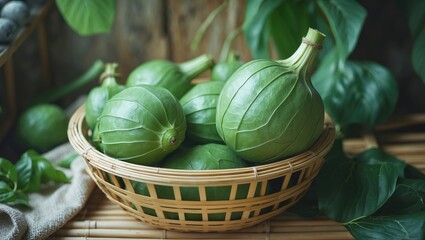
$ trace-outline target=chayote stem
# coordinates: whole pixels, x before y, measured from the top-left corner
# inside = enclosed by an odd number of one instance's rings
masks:
[[[50,89],[38,96],[33,100],[31,105],[34,105],[42,103],[47,103],[54,102],[60,99],[82,87],[88,84],[93,80],[94,80],[104,71],[105,65],[102,60],[96,60],[90,68],[86,72],[76,79],[64,85],[60,86]]]
[[[321,44],[325,37],[325,35],[317,30],[310,28],[309,29],[306,35],[302,40],[302,42],[299,47],[293,55],[288,58],[283,60],[279,60],[278,62],[286,66],[291,67],[291,66],[299,71],[304,73],[308,71],[311,65],[314,60],[318,50],[321,48]]]
[[[225,61],[229,59],[230,49],[233,42],[236,38],[238,35],[242,33],[242,28],[240,27],[238,28],[233,30],[226,38],[221,50],[220,54],[219,61]]]
[[[205,54],[202,55],[197,57],[193,59],[186,62],[180,63],[179,66],[181,70],[185,75],[188,79],[192,79],[196,77],[205,71],[213,66],[214,64],[213,58],[209,55]]]
[[[114,86],[118,84],[117,82],[120,77],[119,70],[119,65],[116,63],[107,63],[105,66],[105,70],[99,78],[101,83],[103,87]]]
[[[194,39],[191,44],[191,50],[196,50],[200,44],[208,28],[212,23],[215,18],[228,7],[228,0],[225,0],[222,4],[212,11],[201,25],[199,29],[197,31],[195,35]]]

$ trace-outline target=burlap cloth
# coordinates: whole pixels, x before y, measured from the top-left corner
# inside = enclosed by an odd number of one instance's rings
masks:
[[[29,201],[32,208],[30,209],[22,207],[11,206],[0,203],[0,239],[14,239],[24,239],[37,240],[46,238],[64,225],[83,208],[85,203],[88,199],[95,185],[93,181],[85,171],[85,163],[79,155],[72,163],[70,169],[62,169],[68,177],[72,177],[71,183],[65,184],[54,184],[46,186],[38,193],[33,193],[29,194]],[[71,153],[75,152],[69,143],[65,143],[44,154],[45,157],[53,162],[58,162]],[[70,115],[85,99],[81,98],[66,110]]]
[[[33,193],[29,195],[29,200],[32,207],[31,209],[20,207],[12,207],[4,204],[0,204],[0,239],[38,239],[45,239],[61,227],[81,210],[88,199],[90,194],[94,188],[95,184],[85,171],[85,163],[79,155],[73,162],[70,169],[63,170],[67,176],[72,176],[72,181],[68,184],[50,185],[44,188],[38,193]],[[74,150],[69,143],[66,143],[43,155],[48,159],[54,162],[59,160],[66,156]]]

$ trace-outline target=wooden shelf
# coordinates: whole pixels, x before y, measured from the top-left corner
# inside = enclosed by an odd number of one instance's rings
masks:
[[[0,53],[0,66],[4,66],[6,97],[5,106],[1,106],[6,113],[6,116],[1,123],[0,128],[0,141],[2,141],[12,125],[16,117],[17,112],[14,74],[13,61],[13,55],[17,49],[21,46],[34,30],[38,27],[38,39],[41,55],[41,62],[43,66],[43,74],[44,76],[43,85],[47,87],[50,82],[50,77],[47,54],[47,42],[44,21],[47,14],[53,5],[54,1],[52,0],[47,0],[43,6],[31,9],[29,24],[20,30],[14,40],[7,46],[2,49]]]
[[[6,47],[0,52],[0,67],[8,60],[12,57],[14,53],[34,30],[37,26],[38,27],[42,25],[44,28],[43,20],[44,22],[45,17],[53,5],[54,1],[48,0],[42,7],[33,9],[31,10],[29,24],[25,27],[20,30],[14,40]]]

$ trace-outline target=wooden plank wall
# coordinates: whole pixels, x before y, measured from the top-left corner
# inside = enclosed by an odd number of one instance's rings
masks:
[[[59,85],[75,78],[91,65],[97,58],[107,62],[119,62],[124,79],[138,65],[148,60],[160,58],[164,58],[179,62],[184,61],[204,53],[210,54],[217,60],[225,37],[234,29],[242,24],[246,0],[230,0],[228,8],[213,22],[197,51],[191,51],[190,45],[198,28],[209,13],[221,4],[224,0],[210,0],[206,1],[194,0],[134,0],[130,1],[117,1],[117,8],[116,17],[111,33],[85,37],[81,37],[68,27],[55,5],[46,20],[47,35],[49,50],[50,68],[53,81],[52,85]],[[40,85],[42,74],[36,36],[31,36],[14,55],[17,86],[24,84],[25,88],[18,88],[18,95],[22,97],[17,106],[22,108],[36,92],[42,91],[44,87]],[[233,44],[233,49],[245,60],[250,59],[250,55],[242,35],[240,35]],[[87,92],[89,87],[79,93]]]

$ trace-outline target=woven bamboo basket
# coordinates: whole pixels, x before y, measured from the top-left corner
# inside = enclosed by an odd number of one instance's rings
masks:
[[[326,119],[323,132],[319,139],[309,150],[290,158],[272,163],[251,167],[221,170],[179,170],[145,166],[133,164],[117,160],[102,153],[92,146],[88,140],[88,133],[84,118],[86,113],[83,105],[73,115],[70,120],[68,132],[70,143],[86,162],[88,172],[99,187],[110,200],[118,205],[128,213],[144,222],[163,229],[169,230],[199,232],[219,232],[235,230],[255,225],[281,213],[297,202],[304,194],[322,166],[326,154],[332,146],[334,140],[335,132],[333,125],[330,120]],[[206,197],[210,187],[223,187],[229,191],[229,200],[209,201]],[[182,199],[181,190],[185,188],[196,188],[199,193],[199,201],[190,201]],[[145,183],[150,196],[135,193],[132,183],[134,181]],[[174,199],[161,199],[157,190],[165,188],[173,189]],[[247,190],[246,195],[243,199],[236,197],[241,189]]]

